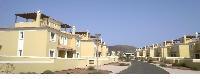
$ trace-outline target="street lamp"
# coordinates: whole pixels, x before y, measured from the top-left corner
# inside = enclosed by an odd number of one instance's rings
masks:
[[[99,61],[98,63],[99,52],[98,48],[99,44],[99,37],[102,35],[100,34],[95,34],[96,39],[95,43],[96,41],[97,48],[96,52],[96,56],[97,60],[96,58],[97,62],[97,73],[99,68],[98,67]]]

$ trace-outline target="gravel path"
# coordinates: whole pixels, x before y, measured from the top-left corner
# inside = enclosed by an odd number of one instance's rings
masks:
[[[187,70],[175,69],[170,68],[162,67],[157,64],[155,65],[167,71],[171,74],[200,74],[200,71]]]
[[[133,60],[131,63],[131,66],[128,66],[130,67],[120,72],[120,74],[168,74],[170,73],[161,68],[151,64],[145,62]]]
[[[108,65],[104,65],[99,67],[101,68],[99,69],[104,70],[108,70],[113,72],[113,74],[119,73],[119,72],[128,68],[130,66],[122,66]]]

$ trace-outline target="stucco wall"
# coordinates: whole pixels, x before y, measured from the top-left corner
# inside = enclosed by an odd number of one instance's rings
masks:
[[[47,39],[47,30],[35,30],[33,31],[29,30],[25,30],[24,33],[24,51],[23,56],[34,56],[45,57],[47,56],[46,52],[47,54],[47,49],[46,51],[47,46],[46,44],[48,43],[46,42],[50,40]]]
[[[7,63],[10,63],[14,65],[15,69],[13,72],[13,73],[28,72],[32,72],[41,73],[46,70],[56,71],[63,70],[78,68],[87,68],[89,66],[96,66],[97,60],[96,62],[96,58],[89,58],[91,59],[85,58],[56,58],[40,57],[41,58],[35,57],[6,57],[0,56],[0,67],[1,67]],[[101,66],[108,63],[113,62],[114,62],[114,58],[115,58],[115,63],[117,58],[117,57],[108,57],[106,58],[99,58],[98,60],[99,66]],[[94,60],[94,64],[93,65],[89,65],[89,60],[92,60],[90,59]]]
[[[102,50],[102,56],[105,57],[107,56],[108,50],[107,46],[103,45]]]
[[[96,52],[95,47],[93,46],[95,46],[94,43],[95,42],[89,41],[81,41],[81,57],[94,57],[94,55]]]
[[[18,31],[0,31],[0,45],[2,46],[0,50],[0,55],[15,56],[18,54],[15,52],[17,52],[18,40],[17,41],[18,37]]]
[[[24,31],[24,37],[23,56],[36,56],[43,57],[47,56],[46,52],[48,51],[46,50],[48,41],[47,36],[47,30],[11,30],[9,31],[0,31],[0,44],[2,47],[2,49],[0,51],[0,55],[11,56],[17,56],[18,42],[19,35],[19,31]]]
[[[0,59],[4,59],[0,61],[1,62],[0,65],[1,68],[3,64],[10,63],[14,65],[15,69],[13,72],[13,73],[28,72],[33,72],[40,73],[46,70],[56,71],[60,70],[64,70],[76,68],[83,68],[88,67],[85,65],[88,65],[87,60],[88,59],[80,59],[82,58],[76,59],[70,58],[70,59],[54,58],[37,58],[21,57],[0,57]],[[26,62],[27,61],[29,62]]]
[[[179,45],[179,49],[180,57],[190,58],[190,56],[189,45]]]

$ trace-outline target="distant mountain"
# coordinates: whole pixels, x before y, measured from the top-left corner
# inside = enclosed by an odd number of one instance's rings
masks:
[[[133,53],[135,51],[136,47],[127,45],[116,45],[112,46],[108,46],[110,52],[111,51],[117,51],[128,52]]]

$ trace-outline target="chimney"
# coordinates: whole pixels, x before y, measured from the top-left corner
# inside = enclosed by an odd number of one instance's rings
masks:
[[[186,42],[186,35],[184,35],[183,40],[184,45]]]
[[[155,45],[155,44],[152,44],[154,49]]]
[[[102,44],[103,41],[102,38],[100,39]]]
[[[89,37],[89,30],[88,29],[86,30],[87,34],[88,35],[86,35],[88,39]]]
[[[195,33],[196,37],[197,39],[199,35],[199,33],[198,32]]]
[[[166,46],[166,41],[164,41],[164,46]]]
[[[40,9],[38,12],[37,10],[36,22],[39,27],[40,25],[41,13]]]
[[[172,40],[172,46],[174,44],[174,40]]]
[[[72,26],[71,32],[73,33],[71,34],[75,34],[76,30],[75,26]]]

